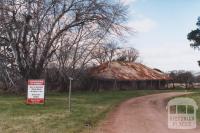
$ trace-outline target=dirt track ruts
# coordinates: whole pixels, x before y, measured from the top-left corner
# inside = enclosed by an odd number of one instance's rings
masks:
[[[149,95],[136,98],[133,98],[124,102],[117,107],[112,113],[110,113],[106,120],[99,126],[95,132],[96,133],[200,133],[200,128],[198,125],[196,129],[180,130],[168,129],[167,122],[167,117],[166,102],[169,98],[186,94],[187,93],[179,92],[172,92],[168,93],[165,93]]]

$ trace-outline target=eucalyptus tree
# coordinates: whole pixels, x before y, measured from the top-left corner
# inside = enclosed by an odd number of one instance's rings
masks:
[[[190,33],[189,32],[187,37],[188,39],[188,40],[192,41],[191,45],[190,43],[191,47],[195,48],[199,48],[200,46],[200,17],[199,17],[196,24],[197,26],[197,27],[194,31],[193,29]]]

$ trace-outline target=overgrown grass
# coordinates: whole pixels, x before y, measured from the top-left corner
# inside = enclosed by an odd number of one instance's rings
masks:
[[[45,105],[25,105],[25,97],[21,96],[9,95],[0,95],[0,132],[5,133],[73,133],[88,132],[89,128],[87,127],[94,127],[105,117],[107,113],[113,109],[116,105],[125,100],[129,98],[134,97],[150,94],[162,92],[167,92],[169,91],[149,90],[144,90],[138,91],[126,91],[100,92],[96,93],[92,92],[80,92],[72,93],[72,110],[70,114],[68,111],[68,93],[56,93],[48,94],[46,98],[47,98]],[[200,99],[198,99],[198,95],[194,95],[195,98],[200,101]],[[198,118],[200,114],[198,111]]]
[[[196,91],[197,93],[186,95],[188,96],[184,96],[186,97],[194,99],[197,104],[198,108],[197,113],[197,119],[200,124],[200,92],[198,91]],[[189,112],[193,112],[193,108],[189,110],[192,110]],[[181,109],[184,110],[184,108]]]

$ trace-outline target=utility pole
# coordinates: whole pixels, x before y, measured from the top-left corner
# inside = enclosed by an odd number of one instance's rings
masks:
[[[71,77],[69,77],[70,82],[69,86],[69,90],[68,103],[68,107],[70,113],[71,111],[71,81],[74,79]]]

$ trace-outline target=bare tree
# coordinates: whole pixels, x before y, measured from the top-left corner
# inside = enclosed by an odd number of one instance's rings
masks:
[[[102,44],[101,44],[94,50],[92,54],[92,58],[99,64],[102,64],[106,62],[110,62],[115,60],[118,53],[117,51],[120,49],[117,44],[116,42],[112,41],[110,42],[102,42]]]
[[[35,1],[27,0],[20,0],[22,1],[14,0],[9,0],[5,1],[1,1],[0,8],[0,48],[2,51],[2,47],[7,48],[0,54],[9,58],[8,53],[12,56],[12,61],[14,58],[14,64],[16,64],[17,70],[24,79],[33,78],[39,78],[49,62],[53,60],[55,54],[58,50],[62,53],[74,51],[74,53],[83,53],[90,45],[82,45],[76,42],[71,45],[71,41],[74,40],[75,41],[81,37],[78,35],[84,27],[84,29],[94,27],[105,31],[104,33],[110,32],[111,30],[117,33],[119,32],[121,22],[125,19],[125,15],[123,6],[117,3],[116,4],[103,0],[34,0]],[[69,60],[73,60],[71,65],[74,69],[78,61],[81,61],[77,57],[69,54],[65,56],[71,56]],[[82,64],[86,64],[88,57],[86,53],[83,59]],[[80,37],[74,39],[72,34],[75,34]],[[69,48],[64,52],[62,51],[65,47]],[[76,48],[79,48],[80,52],[78,52]],[[84,43],[83,39],[81,42]],[[5,58],[3,56],[3,61]],[[65,43],[62,41],[66,41]],[[82,49],[80,50],[80,46]]]
[[[137,58],[138,60],[139,54],[138,50],[134,49],[136,48],[121,48],[121,49],[118,55],[117,60],[120,61],[135,62],[136,62]]]
[[[90,62],[92,58],[91,55],[92,51],[99,45],[101,41],[104,37],[106,35],[106,31],[103,31],[97,34],[96,32],[98,29],[89,30],[86,28],[85,30],[85,27],[80,27],[76,33],[73,33],[73,37],[70,37],[70,39],[67,39],[65,35],[63,38],[63,41],[61,42],[61,46],[57,52],[57,56],[56,60],[59,67],[59,69],[62,75],[63,75],[64,72],[65,77],[69,77],[70,76],[75,78],[76,76],[77,78],[77,73],[76,73],[78,69],[80,70],[84,69],[86,65]]]
[[[189,71],[185,71],[183,70],[175,71],[176,70],[172,71],[171,70],[170,75],[173,79],[173,88],[174,86],[175,88],[174,83],[178,83],[185,84],[185,88],[188,88],[190,85],[193,86],[193,82],[195,81],[194,75]]]

